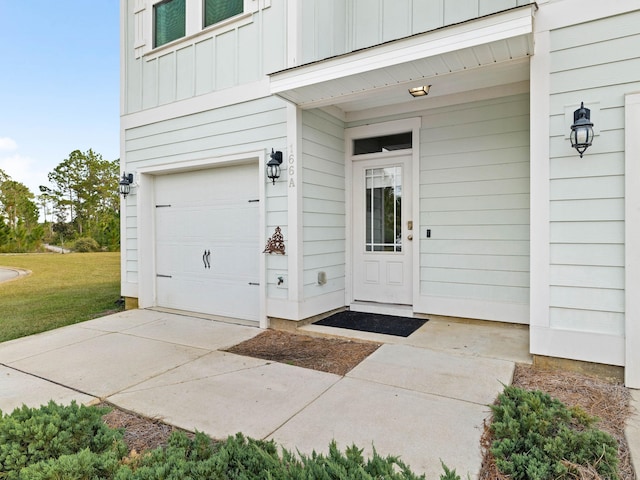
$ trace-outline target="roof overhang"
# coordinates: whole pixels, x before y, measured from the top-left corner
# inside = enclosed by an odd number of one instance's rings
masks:
[[[528,62],[521,61],[533,55],[533,20],[536,4],[516,8],[416,35],[270,74],[271,92],[305,109],[335,106],[345,111],[362,110],[410,100],[408,88],[420,85],[435,84],[429,96],[453,94],[460,91],[528,80]]]

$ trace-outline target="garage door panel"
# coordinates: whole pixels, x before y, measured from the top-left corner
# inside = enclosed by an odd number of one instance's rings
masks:
[[[259,311],[259,257],[261,253],[259,231],[258,184],[258,173],[255,165],[241,165],[158,177],[155,184],[156,202],[160,207],[156,208],[156,272],[162,276],[156,280],[158,305],[165,307],[258,321]],[[203,258],[204,252],[210,252],[208,258]]]
[[[253,258],[257,253],[255,247],[251,245],[244,246],[232,245],[227,246],[221,245],[211,252],[211,269],[214,274],[228,276],[229,278],[238,277],[247,278],[248,281],[255,282],[259,282],[259,267]]]

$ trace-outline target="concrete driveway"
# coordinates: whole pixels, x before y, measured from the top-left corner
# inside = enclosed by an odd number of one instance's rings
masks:
[[[253,438],[273,439],[286,447],[308,453],[314,450],[324,452],[333,438],[342,449],[354,443],[370,454],[374,445],[378,453],[398,455],[416,471],[438,479],[441,460],[464,476],[476,476],[481,463],[480,439],[489,404],[512,378],[515,361],[528,361],[528,330],[523,327],[455,324],[442,320],[431,320],[408,338],[361,334],[385,344],[344,377],[227,353],[223,349],[259,334],[260,329],[150,310],[134,310],[0,344],[0,409],[7,413],[24,403],[33,407],[53,400],[65,403],[75,400],[86,404],[105,399],[119,406],[191,430],[197,429],[220,439],[240,431]],[[308,329],[328,329],[311,325]]]

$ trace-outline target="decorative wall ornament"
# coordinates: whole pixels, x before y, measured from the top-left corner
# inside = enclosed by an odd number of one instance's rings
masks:
[[[279,226],[277,226],[274,233],[268,240],[265,249],[262,253],[275,253],[285,255],[285,248],[284,239]]]

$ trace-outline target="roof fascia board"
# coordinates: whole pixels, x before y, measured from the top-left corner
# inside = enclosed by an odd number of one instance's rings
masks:
[[[532,33],[533,29],[533,12],[536,4],[530,4],[526,6],[418,35],[413,36],[302,66],[270,74],[271,82],[271,93],[276,94],[290,90],[396,65],[463,49]]]

